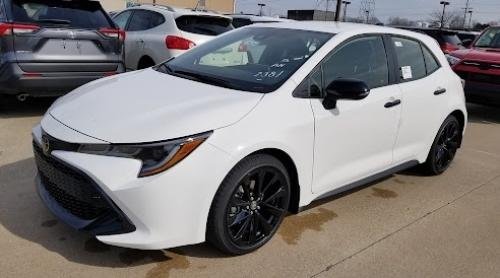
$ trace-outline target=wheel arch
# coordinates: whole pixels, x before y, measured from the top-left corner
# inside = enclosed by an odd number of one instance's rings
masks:
[[[149,66],[143,66],[146,65],[155,65],[155,62],[153,58],[148,55],[144,55],[138,60],[137,65],[137,69],[143,69],[147,67]]]
[[[280,161],[284,165],[288,172],[291,183],[291,198],[288,210],[292,213],[299,213],[300,189],[297,167],[296,167],[295,163],[289,154],[284,151],[280,149],[274,148],[264,148],[266,149],[261,149],[253,152],[246,156],[246,157],[257,154],[266,154],[274,157]]]

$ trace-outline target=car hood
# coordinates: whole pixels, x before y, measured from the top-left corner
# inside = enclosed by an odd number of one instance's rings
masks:
[[[138,143],[159,141],[187,136],[228,126],[238,121],[253,109],[262,98],[264,94],[237,91],[210,85],[181,78],[158,72],[152,69],[132,72],[92,82],[77,89],[56,101],[49,110],[49,114],[63,124],[81,133],[112,143]]]
[[[471,49],[467,49],[455,51],[456,52],[451,53],[451,55],[455,56],[461,59],[480,61],[491,62],[496,63],[500,63],[500,49],[477,48],[473,48]]]

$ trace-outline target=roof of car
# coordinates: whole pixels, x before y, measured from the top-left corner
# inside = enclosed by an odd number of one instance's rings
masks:
[[[163,13],[165,12],[169,12],[174,13],[178,16],[189,15],[199,15],[210,16],[221,17],[230,19],[230,17],[223,15],[213,11],[205,11],[183,8],[181,8],[170,6],[155,4],[140,4],[142,5],[138,5],[128,8],[131,9],[143,9],[152,10]]]
[[[241,18],[248,19],[254,22],[281,22],[292,21],[289,19],[285,19],[277,17],[264,16],[260,16],[251,14],[225,14],[233,18]]]
[[[330,21],[285,21],[287,22],[271,23],[264,25],[267,27],[286,28],[312,31],[316,31],[335,34],[347,32],[356,33],[390,33],[403,35],[416,36],[422,36],[422,34],[408,30],[382,26],[356,23],[350,23]],[[258,26],[257,24],[252,26]]]

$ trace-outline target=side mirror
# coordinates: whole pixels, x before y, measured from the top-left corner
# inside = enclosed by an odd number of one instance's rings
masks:
[[[333,81],[327,86],[326,91],[326,95],[323,101],[323,105],[325,109],[330,110],[336,108],[337,101],[341,99],[356,100],[360,100],[366,98],[369,94],[370,90],[367,84],[361,80],[355,79],[348,79],[341,78]]]
[[[467,48],[470,48],[473,41],[474,40],[469,39],[466,39],[462,40],[462,41],[461,45]]]

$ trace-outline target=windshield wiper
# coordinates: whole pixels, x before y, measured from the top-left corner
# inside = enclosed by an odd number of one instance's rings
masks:
[[[40,19],[36,22],[43,23],[55,24],[64,25],[68,25],[72,22],[70,20],[56,19]]]
[[[233,83],[226,80],[214,77],[204,75],[193,72],[178,70],[172,72],[173,74],[181,77],[183,76],[187,78],[192,80],[210,84],[226,88],[235,89],[235,87]]]

